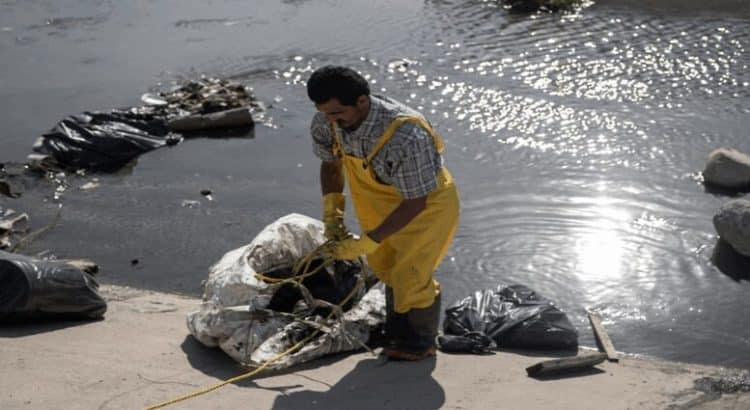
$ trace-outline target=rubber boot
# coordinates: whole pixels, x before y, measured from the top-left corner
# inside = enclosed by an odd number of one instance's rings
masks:
[[[387,344],[384,353],[390,358],[396,360],[408,360],[415,361],[434,356],[436,350],[435,341],[438,331],[441,301],[440,295],[436,296],[432,305],[425,308],[413,308],[404,314],[393,311],[393,296],[392,289],[386,288],[386,318],[385,333]]]

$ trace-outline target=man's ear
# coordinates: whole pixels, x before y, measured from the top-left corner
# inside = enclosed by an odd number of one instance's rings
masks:
[[[357,98],[356,103],[357,107],[360,109],[362,109],[366,107],[369,101],[369,100],[368,96],[364,95],[361,95]]]

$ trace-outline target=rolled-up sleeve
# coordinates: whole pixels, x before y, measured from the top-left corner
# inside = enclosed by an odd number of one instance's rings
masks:
[[[333,136],[330,127],[321,114],[317,113],[313,118],[311,125],[311,134],[313,142],[313,151],[315,155],[323,161],[332,161],[336,158],[333,153]]]
[[[412,199],[428,195],[437,188],[437,181],[436,177],[441,167],[441,158],[435,147],[433,139],[422,127],[411,124],[404,124],[398,132],[404,133],[397,147],[393,147],[396,154],[390,170],[392,184],[405,199]]]

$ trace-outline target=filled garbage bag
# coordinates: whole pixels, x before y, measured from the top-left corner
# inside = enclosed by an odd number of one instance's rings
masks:
[[[128,111],[113,110],[109,112],[86,112],[64,118],[51,130],[38,139],[32,150],[37,153],[51,157],[56,164],[73,169],[87,169],[108,172],[115,171],[142,154],[160,147],[178,142],[180,137],[170,134],[164,120],[152,116],[133,113]]]
[[[98,284],[92,276],[76,267],[61,261],[44,261],[17,254],[0,251],[0,323],[15,322],[22,320],[45,319],[96,319],[103,316],[107,307],[106,303],[98,292]]]
[[[237,362],[249,366],[258,366],[278,356],[300,342],[306,341],[300,349],[268,365],[268,368],[284,368],[328,354],[359,349],[370,339],[371,332],[379,331],[385,319],[385,295],[383,286],[361,287],[362,280],[369,281],[370,275],[354,262],[338,261],[301,281],[303,288],[293,284],[266,280],[289,278],[298,262],[326,241],[322,221],[298,214],[290,214],[265,227],[249,244],[229,252],[210,268],[209,275],[203,286],[203,295],[200,310],[187,314],[187,326],[191,334],[201,343],[211,347],[218,346]],[[332,307],[340,305],[343,315],[339,318],[329,319]],[[320,260],[313,260],[309,270],[315,272]],[[315,305],[319,300],[326,303]]]
[[[555,307],[553,303],[524,285],[499,286],[493,290],[477,291],[447,309],[443,327],[445,335],[456,335],[464,339],[447,338],[444,342],[450,342],[446,348],[440,347],[446,351],[457,351],[464,345],[467,352],[481,350],[486,341],[481,335],[487,335],[497,347],[550,350],[575,348],[578,344],[578,333],[565,314]]]

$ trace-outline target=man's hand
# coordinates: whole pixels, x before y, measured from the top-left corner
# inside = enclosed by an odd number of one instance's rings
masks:
[[[329,240],[340,241],[351,236],[344,224],[345,196],[341,193],[334,192],[324,195],[322,199],[323,215],[323,220],[325,228],[324,236]]]
[[[329,252],[334,259],[343,260],[353,260],[358,258],[359,256],[373,253],[378,248],[380,244],[369,237],[369,236],[365,234],[358,238],[351,237],[334,243]]]

